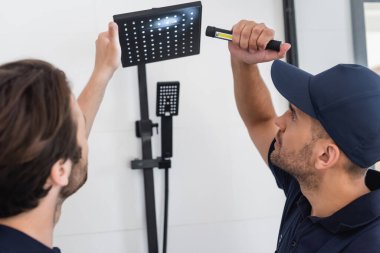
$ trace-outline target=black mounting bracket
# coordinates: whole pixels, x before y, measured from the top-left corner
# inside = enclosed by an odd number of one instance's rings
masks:
[[[151,120],[147,119],[149,120],[144,120],[136,121],[135,124],[136,135],[138,138],[147,137],[151,137],[153,134],[153,128],[156,128],[158,135],[158,123],[153,123]]]
[[[156,159],[152,159],[144,160],[136,159],[132,161],[131,160],[131,165],[132,169],[138,169],[153,168],[157,168],[162,169],[171,168],[171,161],[172,160],[159,157]]]

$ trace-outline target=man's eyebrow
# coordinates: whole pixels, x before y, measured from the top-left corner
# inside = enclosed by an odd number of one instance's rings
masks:
[[[293,113],[297,113],[296,112],[293,106],[291,106],[293,105],[289,103],[289,108]]]

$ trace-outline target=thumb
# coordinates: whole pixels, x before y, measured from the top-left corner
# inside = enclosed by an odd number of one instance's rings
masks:
[[[278,55],[279,58],[283,58],[288,50],[291,48],[291,44],[287,43],[283,43],[280,48],[280,52],[279,50]]]
[[[111,40],[116,40],[114,41],[118,40],[118,25],[114,22],[110,22],[108,26],[108,32]]]

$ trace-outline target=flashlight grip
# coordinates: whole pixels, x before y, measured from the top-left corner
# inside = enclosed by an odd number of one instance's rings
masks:
[[[206,36],[232,41],[232,31],[219,28],[211,26],[207,26],[206,31]],[[274,40],[270,40],[267,45],[265,49],[267,50],[271,50],[279,52],[280,51],[280,47],[282,43],[281,41]]]

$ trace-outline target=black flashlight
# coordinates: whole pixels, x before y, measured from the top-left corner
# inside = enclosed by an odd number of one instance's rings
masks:
[[[217,38],[230,41],[232,40],[232,31],[227,30],[218,28],[211,26],[207,26],[206,31],[206,36]],[[270,40],[267,45],[266,48],[268,50],[273,50],[278,52],[280,51],[280,47],[282,43],[281,41],[274,40]]]

